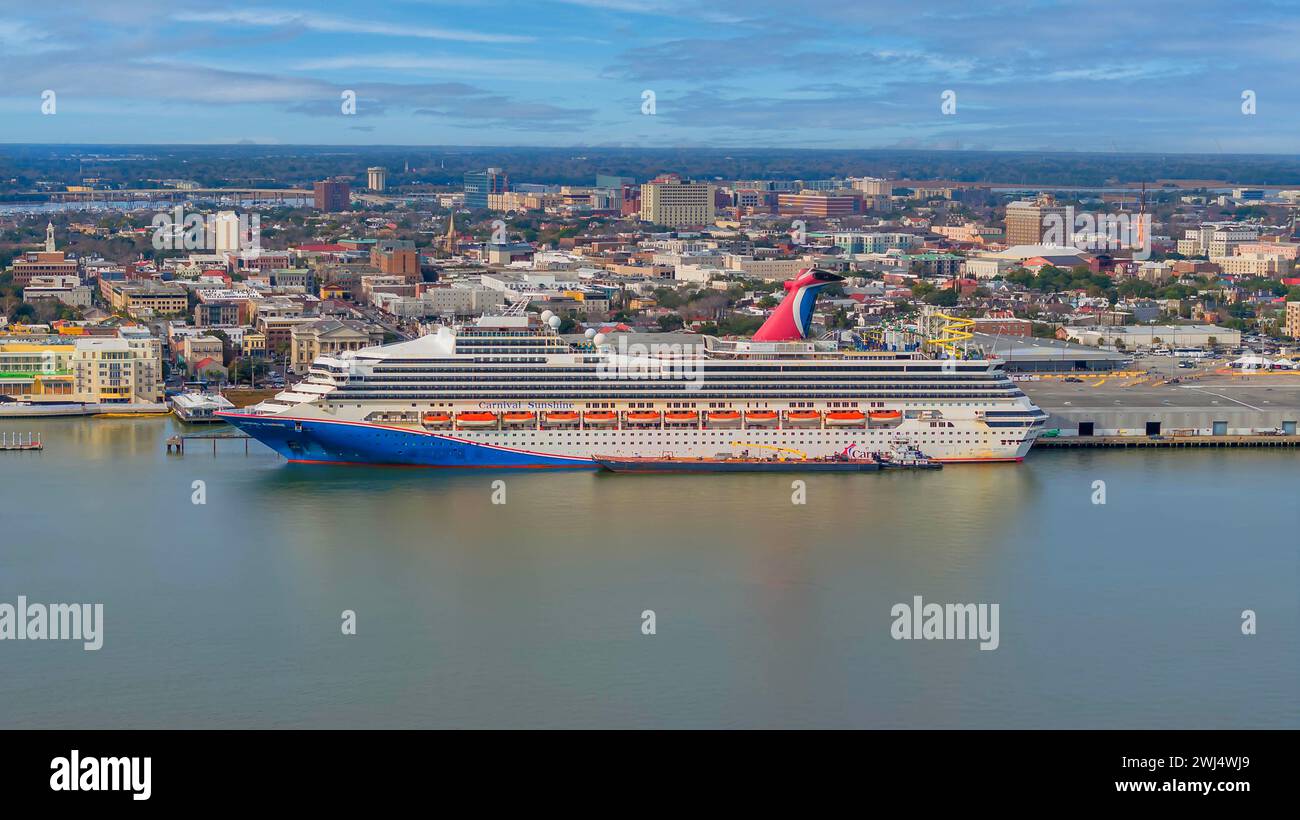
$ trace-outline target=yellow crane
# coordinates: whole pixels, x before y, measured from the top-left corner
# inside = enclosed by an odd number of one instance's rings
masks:
[[[750,447],[764,449],[786,453],[791,453],[796,455],[802,460],[807,460],[808,457],[805,451],[784,447],[752,443],[734,441],[729,444],[733,447]]]

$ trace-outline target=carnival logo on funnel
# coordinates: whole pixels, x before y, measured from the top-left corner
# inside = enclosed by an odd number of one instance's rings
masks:
[[[820,289],[833,282],[844,281],[842,276],[814,268],[802,270],[796,279],[783,283],[788,293],[765,322],[752,337],[752,341],[797,341],[807,338],[811,322],[816,296]]]

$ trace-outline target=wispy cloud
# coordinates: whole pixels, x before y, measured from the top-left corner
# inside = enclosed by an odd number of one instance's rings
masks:
[[[204,23],[251,27],[296,27],[319,32],[379,35],[383,36],[454,41],[470,43],[517,43],[532,42],[535,38],[522,35],[458,30],[410,24],[384,22],[371,19],[350,18],[303,11],[260,9],[200,12],[180,12],[171,18],[179,22]]]
[[[569,65],[539,60],[516,58],[486,58],[459,56],[436,56],[386,53],[382,54],[359,54],[307,60],[295,63],[292,69],[301,71],[376,70],[411,72],[440,72],[476,76],[508,77],[518,79],[552,81],[562,80],[591,79],[592,74]]]

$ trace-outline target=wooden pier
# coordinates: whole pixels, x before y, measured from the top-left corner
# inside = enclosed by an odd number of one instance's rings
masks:
[[[0,451],[40,451],[44,449],[40,434],[28,432],[25,437],[20,433],[0,433]]]
[[[244,453],[248,455],[248,443],[252,438],[247,435],[221,434],[191,434],[187,435],[172,435],[166,441],[167,454],[184,455],[187,442],[201,441],[212,441],[212,455],[218,454],[218,443],[222,441],[242,441],[244,445]]]
[[[1038,438],[1032,446],[1036,449],[1115,448],[1293,448],[1300,447],[1300,435],[1198,435],[1194,436],[1082,436]]]

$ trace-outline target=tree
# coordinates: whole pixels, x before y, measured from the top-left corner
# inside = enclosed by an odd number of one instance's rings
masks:
[[[928,304],[943,307],[952,307],[957,305],[959,301],[959,296],[956,290],[950,288],[942,290],[933,290],[922,298]]]
[[[680,315],[673,313],[658,318],[657,322],[661,330],[666,332],[680,329],[685,325]]]

